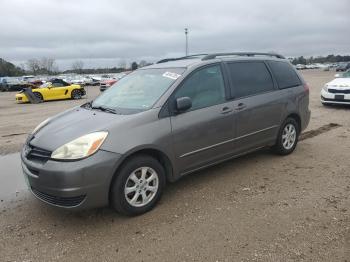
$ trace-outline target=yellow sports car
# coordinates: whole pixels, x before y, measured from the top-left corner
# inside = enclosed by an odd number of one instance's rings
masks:
[[[32,88],[30,92],[30,90],[23,90],[16,94],[16,103],[22,103],[33,102],[33,100],[39,101],[39,102],[52,100],[73,99],[79,99],[86,94],[84,88],[79,85],[72,84],[72,85],[66,82],[61,79],[53,79],[49,82],[47,82],[37,88]]]

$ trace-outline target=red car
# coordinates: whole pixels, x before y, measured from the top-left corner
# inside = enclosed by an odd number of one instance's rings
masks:
[[[100,91],[102,92],[106,90],[106,89],[110,87],[119,80],[117,79],[109,79],[107,80],[101,81],[100,84]]]

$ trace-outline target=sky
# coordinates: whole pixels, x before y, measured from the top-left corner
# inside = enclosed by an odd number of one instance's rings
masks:
[[[185,52],[185,39],[184,28],[189,28],[189,54],[202,53],[236,51],[273,51],[288,56],[312,56],[334,54],[350,54],[350,0],[295,0],[291,1],[271,0],[215,0],[178,0],[174,1],[162,0],[10,0],[0,0],[0,57],[19,65],[24,64],[28,59],[46,57],[54,58],[60,69],[69,69],[74,61],[81,60],[86,68],[118,66],[123,61],[129,63],[142,60],[153,62],[163,58],[183,56]]]

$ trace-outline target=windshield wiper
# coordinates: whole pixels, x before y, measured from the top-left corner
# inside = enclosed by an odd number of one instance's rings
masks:
[[[86,108],[87,108],[91,109],[92,107],[92,101],[88,101],[90,102],[85,103],[82,105],[81,106],[81,107]]]
[[[117,111],[114,109],[108,107],[100,106],[92,106],[91,109],[95,109],[110,113],[117,114]]]

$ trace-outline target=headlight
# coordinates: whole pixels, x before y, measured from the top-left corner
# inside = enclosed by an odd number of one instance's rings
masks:
[[[51,119],[52,118],[49,118],[45,120],[35,127],[35,128],[32,132],[32,134],[35,134],[37,132],[48,123]]]
[[[326,84],[323,88],[324,91],[328,92],[328,86]]]
[[[51,158],[56,159],[65,159],[70,160],[79,159],[90,156],[96,152],[100,147],[106,138],[109,132],[101,131],[103,132],[97,132],[88,134],[80,137],[58,148],[52,153]]]

